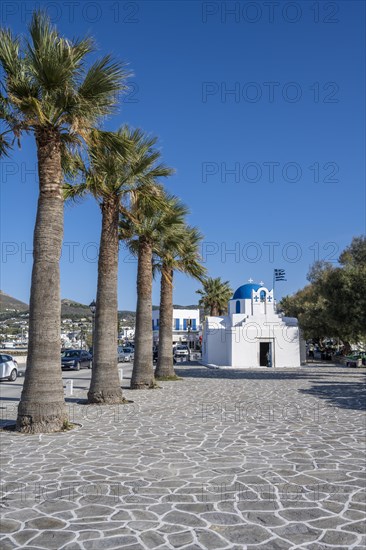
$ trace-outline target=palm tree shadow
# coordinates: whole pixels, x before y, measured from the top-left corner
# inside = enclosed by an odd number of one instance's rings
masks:
[[[366,384],[359,380],[353,381],[348,380],[342,381],[326,381],[322,380],[318,382],[316,380],[314,384],[310,389],[299,389],[298,391],[301,393],[326,400],[329,405],[345,409],[358,410],[366,410]]]
[[[366,410],[366,387],[363,380],[366,373],[362,372],[347,372],[347,378],[343,380],[336,379],[342,373],[346,374],[343,369],[320,367],[318,371],[313,368],[310,372],[306,366],[295,369],[281,371],[269,368],[250,370],[209,369],[199,365],[187,364],[184,368],[180,368],[175,364],[175,371],[178,376],[184,378],[214,378],[244,380],[305,380],[313,385],[309,388],[298,388],[297,391],[302,394],[325,400],[330,406],[353,410]]]
[[[265,367],[254,369],[240,370],[235,368],[229,369],[219,369],[207,368],[199,364],[194,365],[191,361],[191,363],[184,363],[180,365],[174,365],[174,369],[177,375],[183,378],[208,378],[215,379],[219,378],[226,379],[235,379],[239,380],[243,379],[252,380],[267,380],[304,379],[309,379],[312,375],[303,368],[287,370],[267,368]]]

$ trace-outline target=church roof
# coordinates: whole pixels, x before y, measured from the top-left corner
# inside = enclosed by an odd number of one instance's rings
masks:
[[[250,299],[252,296],[252,290],[258,291],[257,290],[262,287],[261,286],[260,284],[253,283],[249,283],[241,286],[236,290],[233,296],[233,299]]]

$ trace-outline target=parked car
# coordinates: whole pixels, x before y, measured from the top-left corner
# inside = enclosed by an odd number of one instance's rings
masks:
[[[70,349],[64,351],[61,356],[61,368],[64,369],[79,370],[82,368],[92,368],[92,355],[88,351],[77,349]]]
[[[118,349],[118,362],[132,362],[134,358],[134,349],[129,347],[119,346]]]
[[[2,346],[2,348],[7,349],[11,349],[15,348],[15,343],[13,342],[4,342]]]
[[[10,355],[4,354],[0,354],[0,379],[5,379],[11,381],[16,381],[18,374],[18,365],[15,359]]]
[[[177,358],[188,358],[189,356],[189,350],[187,346],[183,345],[177,345],[174,350],[174,356]]]
[[[126,358],[127,356],[126,362],[133,362],[134,360],[134,355],[135,351],[133,347],[127,346],[123,346],[123,352],[125,356]]]

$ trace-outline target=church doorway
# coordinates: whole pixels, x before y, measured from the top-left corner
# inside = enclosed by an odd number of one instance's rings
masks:
[[[260,362],[259,361],[260,366],[272,366],[272,357],[271,342],[260,342],[259,356]]]

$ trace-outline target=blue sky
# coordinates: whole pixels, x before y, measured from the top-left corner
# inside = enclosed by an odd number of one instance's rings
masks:
[[[116,116],[105,122],[105,127],[112,130],[126,123],[157,135],[165,162],[176,169],[176,174],[166,182],[168,190],[179,195],[190,208],[189,222],[199,227],[204,235],[202,252],[209,275],[229,280],[234,290],[250,278],[271,287],[273,268],[286,269],[287,282],[277,283],[277,298],[304,287],[308,268],[316,258],[335,261],[354,236],[365,232],[365,54],[365,3],[356,1],[321,2],[305,1],[271,3],[259,2],[123,2],[107,0],[103,2],[16,2],[3,0],[1,7],[1,23],[17,33],[25,33],[32,6],[46,6],[61,32],[71,38],[90,34],[95,37],[100,55],[107,53],[127,62],[134,75],[130,78],[131,92],[124,99]],[[1,290],[28,302],[32,262],[31,249],[38,191],[33,137],[26,137],[11,158],[1,164],[1,215],[2,265]],[[66,205],[64,245],[61,266],[62,297],[88,303],[94,298],[97,278],[97,249],[100,233],[100,211],[92,199],[77,205]],[[121,247],[119,278],[119,309],[135,309],[136,263]],[[198,283],[180,275],[176,277],[174,303],[196,304]],[[153,303],[159,303],[159,285],[155,282]]]

